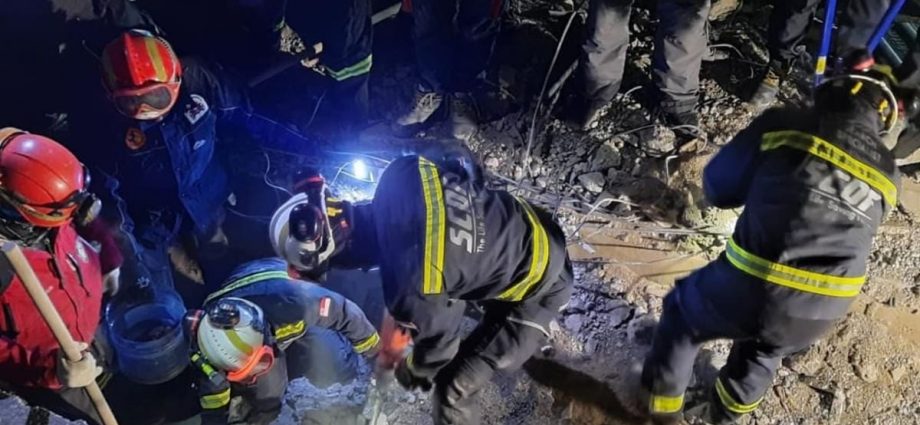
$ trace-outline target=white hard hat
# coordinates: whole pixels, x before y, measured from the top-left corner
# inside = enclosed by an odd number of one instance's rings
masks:
[[[229,297],[216,300],[209,305],[199,325],[197,333],[198,348],[212,366],[228,372],[238,372],[246,369],[263,350],[265,338],[264,334],[265,326],[262,309],[250,301],[240,298]]]
[[[290,231],[292,212],[310,205],[308,194],[300,193],[291,198],[277,209],[273,215],[270,224],[270,240],[276,255],[284,259],[288,264],[301,271],[310,271],[322,264],[330,257],[335,250],[335,242],[330,223],[322,206],[316,205],[315,210],[319,217],[309,217],[315,221],[309,225],[321,226],[316,238],[312,240],[302,240],[292,236]]]

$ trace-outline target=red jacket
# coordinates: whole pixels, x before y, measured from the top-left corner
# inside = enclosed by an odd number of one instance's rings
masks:
[[[54,232],[52,237],[53,253],[41,249],[23,248],[23,252],[75,340],[91,343],[100,320],[103,289],[103,281],[99,255],[93,246],[79,236],[72,225],[67,225]],[[0,381],[16,386],[58,389],[62,386],[56,377],[56,352],[60,348],[19,279],[13,273],[9,286],[0,295]],[[104,241],[102,246],[112,246],[110,241]]]

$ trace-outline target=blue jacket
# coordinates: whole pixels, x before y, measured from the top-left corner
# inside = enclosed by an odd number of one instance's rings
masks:
[[[117,196],[125,201],[128,213],[124,222],[134,221],[140,227],[150,224],[150,211],[171,211],[176,216],[164,224],[178,230],[178,222],[187,217],[197,232],[204,232],[214,224],[223,203],[230,193],[227,170],[223,162],[226,149],[218,140],[218,124],[231,116],[233,112],[243,106],[244,100],[240,92],[232,90],[213,73],[194,60],[183,60],[183,79],[178,100],[171,111],[160,121],[137,121],[120,115],[106,98],[96,98],[103,103],[96,108],[88,107],[83,111],[74,111],[75,139],[70,141],[80,158],[96,172],[100,171],[118,181]]]

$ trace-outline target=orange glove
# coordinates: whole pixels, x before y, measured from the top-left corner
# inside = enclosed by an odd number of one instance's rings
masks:
[[[380,350],[377,359],[377,367],[384,370],[394,370],[404,357],[411,341],[411,335],[404,329],[398,326],[392,316],[385,312],[385,316],[382,324]]]

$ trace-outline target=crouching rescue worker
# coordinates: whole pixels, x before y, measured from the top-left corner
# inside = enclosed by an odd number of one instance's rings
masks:
[[[565,250],[565,237],[551,216],[504,191],[484,189],[478,167],[464,167],[459,160],[446,158],[437,164],[421,156],[407,156],[394,160],[381,175],[373,202],[353,205],[336,199],[324,206],[325,196],[299,194],[276,211],[271,224],[273,245],[299,273],[312,274],[326,267],[363,268],[379,265],[386,307],[397,323],[410,333],[415,344],[412,353],[396,366],[396,378],[404,387],[427,390],[434,386],[434,423],[470,424],[479,422],[479,405],[475,397],[496,371],[518,368],[544,344],[548,324],[569,299],[573,274]],[[461,325],[467,303],[476,303],[483,311],[482,321],[470,335],[462,339]]]
[[[269,424],[278,416],[289,379],[305,376],[315,385],[323,386],[353,378],[357,360],[352,353],[357,353],[369,358],[376,354],[380,339],[379,335],[358,306],[335,293],[310,283],[289,278],[284,260],[272,258],[254,261],[240,266],[218,291],[208,296],[203,309],[189,315],[193,347],[192,363],[199,373],[198,387],[205,423],[222,423]],[[242,403],[229,411],[231,396],[242,396]]]
[[[676,288],[665,298],[663,314],[643,370],[643,386],[651,392],[649,407],[653,418],[664,424],[678,421],[683,407],[685,390],[691,378],[695,358],[702,342],[722,338],[735,340],[730,354],[711,390],[712,399],[705,419],[714,424],[734,423],[741,415],[753,412],[762,401],[783,358],[808,347],[831,328],[844,315],[866,281],[867,259],[875,233],[886,214],[897,204],[898,174],[892,155],[880,139],[897,118],[897,102],[888,79],[878,72],[855,72],[832,77],[816,90],[815,105],[808,109],[789,108],[768,110],[720,151],[705,168],[703,185],[708,200],[719,208],[745,207],[721,258],[678,282]]]
[[[93,220],[99,208],[99,201],[85,189],[90,181],[86,169],[70,151],[51,139],[12,128],[0,129],[0,238],[17,243],[73,337],[84,351],[82,360],[75,362],[68,361],[5,255],[0,256],[0,388],[12,390],[33,404],[44,406],[61,415],[75,420],[82,419],[92,424],[101,422],[90,399],[82,388],[93,382],[103,371],[90,349],[100,319],[103,292],[116,292],[121,257],[114,242],[102,224]],[[79,235],[85,236],[101,246],[101,250]]]

